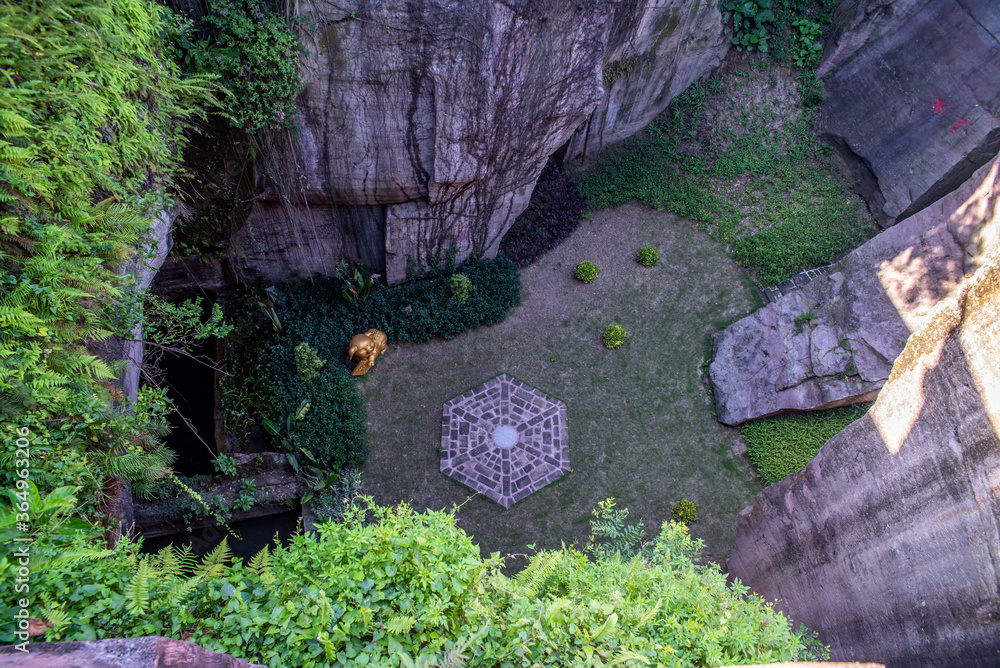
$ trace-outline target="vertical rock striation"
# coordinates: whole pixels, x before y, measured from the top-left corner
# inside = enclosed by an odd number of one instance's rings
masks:
[[[983,0],[848,0],[838,5],[832,37],[817,72],[824,84],[827,100],[823,108],[823,135],[853,170],[874,216],[887,227],[921,210],[956,188],[1000,150],[1000,20],[1000,3]]]
[[[580,128],[571,153],[580,155],[632,134],[659,113],[689,83],[719,62],[727,47],[717,7],[707,0],[524,0],[515,2],[415,0],[409,2],[314,0],[300,8],[316,25],[299,33],[309,54],[301,65],[306,87],[299,99],[301,134],[290,140],[281,164],[271,172],[287,200],[274,193],[257,205],[237,239],[247,276],[278,280],[294,273],[330,272],[341,255],[368,263],[394,283],[405,278],[408,263],[425,267],[444,256],[454,242],[458,261],[474,253],[495,256],[502,236],[525,206],[545,162]],[[610,60],[623,65],[606,93],[604,68]]]
[[[971,276],[927,314],[920,329],[910,336],[876,402],[866,416],[826,443],[806,468],[765,489],[737,520],[736,547],[727,564],[731,573],[798,621],[819,632],[837,660],[878,660],[889,666],[993,666],[1000,661],[1000,326],[1000,223],[983,229],[978,238],[984,249]],[[993,207],[1000,193],[991,192]]]

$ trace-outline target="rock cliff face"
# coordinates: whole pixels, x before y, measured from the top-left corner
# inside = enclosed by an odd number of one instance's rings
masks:
[[[979,240],[985,248],[972,275],[927,313],[921,328],[911,336],[869,414],[826,443],[805,469],[764,490],[738,518],[735,550],[727,563],[730,572],[798,621],[819,632],[837,660],[881,660],[889,666],[995,666],[1000,658],[1000,334],[1000,223],[982,229]],[[998,192],[989,195],[995,208]]]
[[[823,109],[824,136],[853,170],[874,215],[885,227],[897,223],[952,191],[1000,150],[1000,45],[1000,4],[989,0],[846,0],[838,5],[833,33],[817,72],[825,86],[827,101]]]
[[[902,351],[910,334],[924,326],[932,308],[979,265],[983,235],[1000,224],[1000,205],[996,194],[1000,187],[1000,159],[994,159],[975,173],[961,188],[892,228],[886,230],[844,258],[829,273],[716,334],[710,375],[720,421],[732,425],[785,410],[808,410],[870,400],[887,379],[893,362]]]
[[[582,127],[567,150],[575,157],[627,136],[660,113],[672,97],[719,62],[728,47],[714,0],[544,0],[451,2],[428,0],[409,2],[316,0],[300,10],[310,13],[317,25],[300,33],[309,55],[301,65],[306,87],[299,100],[301,135],[291,141],[276,172],[292,176],[279,180],[290,200],[283,202],[276,196],[257,205],[236,240],[245,255],[243,272],[276,280],[297,273],[330,272],[341,254],[371,265],[395,282],[405,278],[408,261],[426,267],[455,244],[458,261],[473,253],[496,254],[500,239],[526,205],[543,164]]]

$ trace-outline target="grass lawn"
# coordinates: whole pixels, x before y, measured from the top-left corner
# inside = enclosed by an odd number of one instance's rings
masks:
[[[698,522],[691,527],[692,534],[706,541],[705,557],[721,561],[731,552],[735,517],[762,488],[745,455],[738,431],[716,423],[700,370],[713,332],[753,309],[753,297],[744,275],[716,242],[690,222],[638,203],[593,212],[567,240],[522,272],[524,298],[503,323],[466,333],[448,341],[393,346],[359,384],[368,412],[369,457],[364,472],[365,488],[380,504],[407,502],[417,509],[442,509],[459,503],[458,524],[471,534],[485,552],[524,553],[530,543],[539,548],[582,543],[589,532],[589,520],[597,502],[612,496],[654,535],[676,501],[686,497],[699,503]],[[443,402],[505,372],[567,403],[571,473],[507,510],[438,472]],[[600,337],[606,325],[620,323],[629,333],[624,347],[606,350]],[[589,259],[603,269],[595,282],[587,285],[573,278],[574,266]],[[635,262],[635,253],[646,244],[660,248],[659,265],[648,269]]]

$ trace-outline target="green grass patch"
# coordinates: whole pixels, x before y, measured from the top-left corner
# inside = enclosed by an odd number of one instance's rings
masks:
[[[605,152],[580,178],[579,186],[591,210],[637,200],[694,221],[727,247],[736,261],[764,285],[774,285],[804,269],[826,264],[872,237],[878,230],[864,203],[852,191],[849,181],[817,139],[814,129],[815,110],[804,108],[814,96],[802,77],[792,103],[781,98],[796,86],[782,84],[776,70],[765,72],[759,63],[757,71],[737,72],[724,82],[714,79],[692,85],[643,134]]]
[[[739,431],[747,443],[749,456],[762,480],[769,485],[779,481],[788,475],[802,469],[816,454],[823,444],[866,413],[872,404],[862,403],[828,410],[775,416],[751,421],[739,426]]]

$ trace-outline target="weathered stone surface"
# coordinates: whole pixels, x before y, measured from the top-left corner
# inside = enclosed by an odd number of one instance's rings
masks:
[[[155,636],[124,639],[111,639],[94,641],[29,643],[29,653],[18,652],[14,647],[0,647],[0,667],[37,668],[266,668],[223,653],[210,651],[190,642]]]
[[[525,206],[545,162],[580,128],[569,154],[581,155],[631,134],[657,115],[674,96],[720,61],[728,47],[716,3],[699,0],[545,0],[395,3],[384,0],[324,1],[310,13],[317,27],[300,33],[308,54],[301,66],[306,86],[299,98],[301,134],[286,147],[275,170],[289,199],[282,204],[274,193],[257,204],[236,240],[245,257],[237,268],[248,276],[278,280],[294,274],[329,273],[341,255],[365,262],[394,282],[405,278],[407,257],[426,267],[455,243],[459,262],[475,251],[493,257],[505,232]],[[622,72],[604,91],[602,65],[618,63]]]
[[[984,238],[1000,225],[998,158],[980,168],[960,189],[882,233],[848,255],[826,274],[716,334],[710,374],[719,420],[729,425],[787,410],[808,410],[867,400],[881,387],[911,333],[923,327],[932,308],[979,265]]]
[[[1000,150],[1000,41],[1000,4],[986,0],[852,0],[838,5],[833,38],[818,69],[828,97],[823,109],[823,135],[854,171],[874,215],[884,226],[894,225],[952,191]]]
[[[728,562],[728,571],[798,621],[819,632],[837,660],[879,660],[890,666],[994,666],[1000,661],[1000,328],[1000,228],[994,224],[979,236],[985,248],[975,272],[922,319],[922,326],[910,337],[870,413],[826,443],[805,469],[764,490],[737,520],[736,547]],[[998,192],[990,195],[995,208]]]
[[[720,13],[715,2],[689,2],[685,0],[662,0],[655,2],[632,0],[617,10],[602,65],[604,95],[585,123],[576,129],[567,148],[565,159],[584,157],[640,131],[661,113],[671,100],[704,74],[716,68],[729,49],[729,40],[723,31]]]

